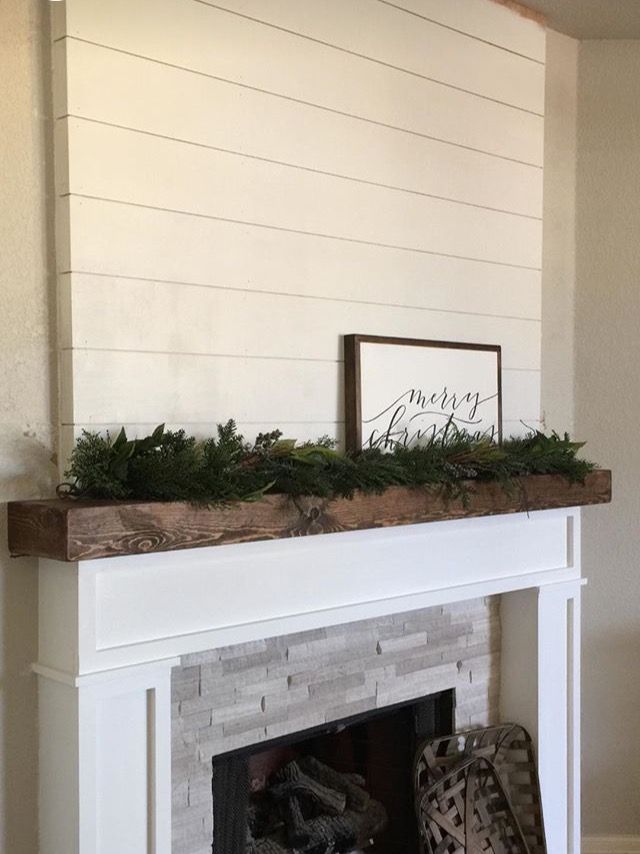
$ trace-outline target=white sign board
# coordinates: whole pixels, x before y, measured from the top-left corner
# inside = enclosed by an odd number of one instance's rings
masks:
[[[352,335],[345,338],[347,444],[350,449],[374,447],[389,451],[398,443],[409,446],[439,439],[456,428],[478,438],[483,437],[497,440],[501,439],[501,408],[500,347],[496,345],[472,344]]]

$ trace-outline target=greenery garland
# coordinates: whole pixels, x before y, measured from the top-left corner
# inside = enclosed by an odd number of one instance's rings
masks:
[[[469,481],[500,481],[507,489],[515,477],[534,474],[560,474],[572,481],[581,481],[596,466],[576,456],[583,443],[572,442],[569,437],[533,431],[523,438],[509,438],[499,445],[489,440],[478,439],[450,425],[441,436],[424,445],[409,447],[397,443],[389,453],[371,447],[349,455],[335,450],[335,441],[325,436],[314,443],[298,444],[295,440],[283,439],[279,430],[259,435],[253,444],[244,441],[233,420],[217,427],[217,436],[200,441],[181,430],[168,432],[162,424],[144,439],[129,439],[123,427],[116,437],[84,431],[74,447],[66,476],[70,482],[60,485],[58,493],[65,496],[124,500],[181,501],[208,504],[255,500],[266,494],[333,496],[351,497],[355,491],[380,492],[390,486],[441,487],[449,496],[467,498],[470,490]]]

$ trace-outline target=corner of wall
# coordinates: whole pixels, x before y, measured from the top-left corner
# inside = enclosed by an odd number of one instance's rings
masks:
[[[551,30],[547,34],[547,47],[545,104],[543,239],[542,312],[542,407],[544,425],[548,429],[572,432],[574,427],[574,330],[576,267],[576,160],[578,41]]]

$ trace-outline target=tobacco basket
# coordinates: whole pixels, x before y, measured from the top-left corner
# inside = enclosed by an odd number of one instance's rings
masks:
[[[546,848],[538,778],[532,742],[527,732],[520,725],[508,724],[501,726],[485,728],[427,741],[420,746],[416,756],[414,775],[417,817],[425,849],[430,854],[465,854],[469,852],[487,852],[501,854],[546,854]],[[471,828],[472,839],[468,845],[464,838],[464,827]],[[492,830],[491,821],[495,821],[496,829]]]

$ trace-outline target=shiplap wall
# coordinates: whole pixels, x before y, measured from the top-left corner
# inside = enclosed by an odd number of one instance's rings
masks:
[[[537,426],[540,416],[540,287],[545,36],[541,26],[487,0],[179,0],[67,0],[53,5],[62,417],[66,448],[81,427],[125,423],[140,431],[163,420],[206,433],[211,423],[234,416],[248,436],[274,424],[301,438],[343,433],[341,334],[353,332],[497,343],[503,346],[505,431],[517,432],[520,419]]]

